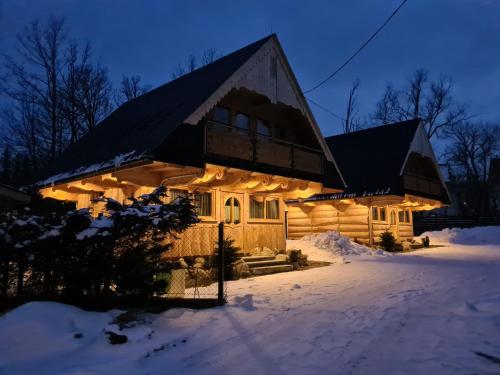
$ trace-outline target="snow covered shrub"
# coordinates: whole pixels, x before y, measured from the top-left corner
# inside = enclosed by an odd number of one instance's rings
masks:
[[[166,283],[164,279],[153,277],[161,271],[161,258],[163,253],[171,248],[174,244],[168,239],[176,239],[178,234],[199,221],[195,212],[195,208],[192,198],[188,196],[182,196],[170,203],[163,203],[166,193],[166,186],[160,186],[150,194],[143,195],[138,198],[131,198],[131,205],[124,205],[112,199],[105,198],[107,219],[111,224],[104,227],[113,244],[114,258],[113,280],[118,294],[123,294],[143,296],[151,296],[156,293],[160,294],[165,291]]]
[[[51,296],[64,295],[73,299],[85,296],[99,296],[107,294],[150,296],[165,289],[165,281],[153,279],[161,266],[161,255],[172,247],[171,240],[198,220],[191,197],[180,197],[168,204],[162,203],[167,191],[162,185],[152,193],[131,199],[131,204],[123,204],[108,198],[102,198],[106,204],[106,214],[94,219],[86,209],[57,214],[35,215],[30,211],[3,213],[0,218],[0,297],[5,297],[14,284],[17,296]]]
[[[383,248],[384,250],[389,252],[396,251],[396,241],[394,236],[391,231],[385,230],[380,236],[380,240],[381,238],[380,244]]]

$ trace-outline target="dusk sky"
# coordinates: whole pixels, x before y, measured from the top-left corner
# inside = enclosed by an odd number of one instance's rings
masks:
[[[185,62],[189,53],[198,54],[208,48],[215,48],[225,55],[273,32],[277,33],[302,89],[306,90],[329,75],[356,50],[399,4],[400,0],[306,1],[172,1],[36,0],[0,0],[1,8],[0,31],[0,47],[2,52],[13,53],[17,34],[33,19],[45,20],[51,15],[65,18],[70,29],[70,35],[80,41],[90,41],[95,55],[107,68],[116,87],[122,75],[140,75],[145,83],[157,86],[168,81],[177,64]],[[372,112],[387,83],[391,82],[398,88],[416,68],[428,68],[433,78],[443,73],[452,76],[455,82],[455,96],[457,100],[468,104],[470,111],[485,120],[500,120],[500,0],[410,0],[368,47],[336,77],[309,96],[337,114],[343,114],[348,89],[355,78],[361,79],[359,102],[362,115],[367,116]],[[312,106],[317,119],[325,135],[341,132],[339,120]]]

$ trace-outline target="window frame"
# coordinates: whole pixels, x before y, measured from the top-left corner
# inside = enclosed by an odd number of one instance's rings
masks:
[[[411,209],[399,209],[398,212],[398,219],[399,223],[404,224],[412,224],[412,213]],[[402,213],[403,221],[399,220],[401,217],[401,215]]]
[[[215,106],[213,112],[212,116],[212,120],[217,123],[222,124],[227,126],[231,126],[232,121],[231,120],[231,109],[227,107],[223,106]],[[220,121],[217,119],[216,118],[216,113],[217,109],[221,109],[227,111],[227,123]]]
[[[387,207],[385,206],[372,206],[372,222],[381,223],[388,223]],[[374,217],[374,210],[376,210],[377,216],[377,218]],[[383,213],[383,220],[382,217],[382,211]]]
[[[211,198],[210,199],[210,215],[197,215],[200,220],[205,221],[211,221],[215,220],[215,202],[214,195],[215,197],[214,191],[210,190],[194,190],[186,188],[168,188],[167,193],[168,195],[173,190],[185,192],[187,195],[191,195],[193,203],[196,210],[196,201],[195,194],[210,194]],[[174,199],[169,195],[168,198],[168,203],[172,203]]]
[[[248,221],[251,222],[257,222],[261,221],[268,222],[281,222],[281,215],[282,217],[281,211],[282,207],[280,198],[276,196],[264,196],[249,194],[249,198]],[[263,197],[262,205],[263,203],[263,217],[261,218],[252,217],[252,197]],[[278,201],[278,218],[268,218],[268,210],[267,203],[270,201]]]
[[[233,195],[226,197],[224,201],[224,215],[223,220],[226,225],[238,225],[243,223],[242,216],[242,211],[243,209],[241,200]],[[234,202],[236,201],[238,202],[239,212],[239,218],[238,222],[235,222],[235,206]],[[230,201],[230,215],[229,222],[227,217],[226,216],[226,212],[227,202]]]

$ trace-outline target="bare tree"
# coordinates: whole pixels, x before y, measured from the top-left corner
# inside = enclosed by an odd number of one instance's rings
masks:
[[[185,65],[181,64],[177,65],[171,75],[172,80],[176,79],[182,76],[195,70],[199,67],[205,66],[215,61],[223,56],[222,53],[218,52],[215,48],[211,48],[206,50],[198,58],[195,54],[190,54]]]
[[[80,86],[79,101],[80,109],[83,115],[83,123],[85,128],[85,132],[91,132],[100,121],[109,114],[112,109],[111,98],[111,92],[112,88],[107,73],[107,69],[99,65],[86,64],[82,69],[82,74],[80,78]]]
[[[223,54],[222,53],[217,51],[217,49],[213,48],[209,48],[202,53],[201,58],[201,65],[204,66],[209,64],[215,61],[223,56]]]
[[[117,104],[119,105],[126,102],[131,100],[146,93],[146,92],[150,90],[150,85],[141,85],[141,77],[138,75],[134,75],[129,77],[125,76],[122,77],[121,85],[118,93]]]
[[[466,106],[456,103],[452,95],[453,87],[453,80],[445,76],[440,76],[436,81],[430,81],[426,70],[418,68],[408,80],[407,86],[400,90],[394,90],[391,85],[387,87],[384,95],[377,105],[376,111],[372,117],[376,120],[385,122],[383,123],[407,120],[417,118],[421,119],[429,138],[439,137],[445,134],[445,130],[453,127],[461,122],[470,119],[466,112]]]
[[[343,120],[343,133],[349,133],[358,130],[360,126],[358,114],[359,114],[358,105],[358,91],[360,83],[360,79],[355,79],[349,91],[345,117]]]
[[[34,106],[36,110],[30,112],[39,118],[32,124],[41,127],[36,132],[43,133],[44,143],[48,150],[48,155],[50,160],[54,159],[61,151],[60,147],[61,143],[60,138],[62,134],[59,110],[60,106],[60,93],[59,86],[61,71],[63,64],[62,54],[66,37],[66,32],[63,20],[51,17],[46,25],[41,26],[38,21],[33,22],[18,36],[19,54],[23,61],[19,62],[7,56],[3,57],[4,63],[7,73],[8,81],[2,85],[2,91],[22,108]]]
[[[376,106],[376,110],[373,116],[373,119],[377,120],[383,124],[386,124],[399,121],[400,116],[399,111],[400,106],[399,102],[398,93],[394,90],[393,86],[389,84],[386,87],[383,97],[379,101]]]
[[[498,137],[499,127],[491,124],[480,123],[463,122],[454,126],[453,129],[448,129],[446,134],[451,142],[447,148],[445,155],[457,182],[461,184],[465,193],[464,199],[467,204],[463,208],[466,214],[478,215],[485,215],[490,214],[490,207],[488,179],[489,166],[492,159],[500,147],[500,138]]]

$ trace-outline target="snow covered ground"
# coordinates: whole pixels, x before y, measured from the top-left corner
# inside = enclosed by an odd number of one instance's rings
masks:
[[[315,374],[500,374],[500,364],[495,362],[500,355],[500,227],[428,233],[432,243],[442,242],[446,246],[391,256],[369,255],[360,247],[346,243],[340,237],[303,239],[302,246],[319,256],[347,259],[351,262],[337,262],[330,266],[231,282],[228,287],[230,300],[226,307],[207,310],[174,309],[157,315],[143,316],[146,322],[122,331],[130,340],[124,345],[110,345],[102,331],[116,328],[108,324],[119,312],[98,313],[86,312],[70,306],[42,302],[26,304],[0,318],[0,374],[167,374]],[[474,352],[492,356],[488,359]],[[73,337],[81,332],[82,338]]]

